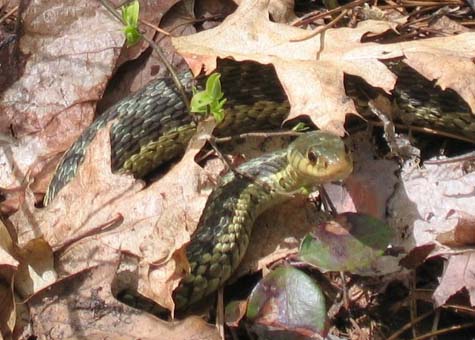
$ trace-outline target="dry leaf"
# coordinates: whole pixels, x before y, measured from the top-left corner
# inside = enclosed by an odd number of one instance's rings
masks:
[[[36,292],[50,285],[56,281],[57,277],[54,265],[54,261],[52,249],[50,247],[42,238],[37,238],[27,243],[27,244],[17,251],[17,256],[21,261],[17,272],[15,275],[15,289],[23,296],[30,296]]]
[[[109,83],[106,91],[98,103],[97,111],[102,112],[120,100],[137,91],[154,79],[166,75],[168,71],[154,53],[149,53],[151,48],[145,50],[149,45],[145,40],[141,40],[140,43],[124,50],[118,64],[140,57],[136,62],[129,62],[122,66]],[[160,28],[174,35],[180,35],[193,33],[197,30],[193,27],[194,19],[189,12],[184,11],[185,6],[183,1],[169,0],[165,1],[140,1],[140,19],[156,25],[160,24]],[[185,70],[186,64],[171,46],[170,38],[160,33],[155,40],[162,50],[166,58],[173,66],[178,73]],[[148,25],[141,25],[140,28],[145,30],[147,36],[152,39],[157,32]]]
[[[459,211],[452,211],[447,217],[450,219],[456,219],[456,224],[454,228],[448,232],[439,234],[436,238],[438,242],[451,247],[457,247],[475,245],[475,217],[474,215]]]
[[[9,233],[7,229],[0,219],[0,268],[3,268],[4,266],[11,267],[11,269],[15,269],[18,267],[19,263],[13,255],[14,250],[13,247],[13,243]],[[2,274],[0,271],[0,277]]]
[[[2,334],[7,339],[9,339],[15,327],[16,319],[16,308],[11,285],[10,286],[10,282],[5,282],[1,279],[0,284],[0,339],[3,339]]]
[[[34,334],[40,339],[133,339],[157,340],[162,339],[219,339],[217,332],[213,326],[207,324],[199,318],[189,318],[180,322],[170,323],[161,320],[147,313],[127,306],[119,302],[112,296],[110,287],[116,271],[116,263],[104,261],[101,265],[79,273],[55,284],[48,289],[37,294],[29,300]]]
[[[354,167],[352,175],[346,180],[344,187],[328,183],[325,187],[327,192],[338,212],[356,212],[370,215],[376,218],[385,219],[388,200],[394,192],[394,188],[398,180],[396,173],[399,169],[399,165],[395,161],[382,159],[378,159],[369,133],[365,132],[363,133],[353,134],[350,138],[353,152]]]
[[[0,133],[10,134],[12,130],[18,140],[16,144],[4,145],[0,146],[0,187],[13,188],[20,185],[25,179],[32,164],[36,164],[66,149],[92,120],[96,101],[100,98],[114,67],[124,41],[121,24],[102,8],[99,2],[79,1],[67,3],[63,1],[41,1],[30,2],[23,14],[23,32],[20,43],[21,53],[29,56],[22,77],[0,96]]]
[[[459,223],[459,219],[452,216],[452,211],[458,211],[470,214],[475,210],[475,172],[466,173],[463,161],[441,164],[426,164],[423,169],[413,162],[406,162],[402,169],[401,182],[390,202],[388,208],[390,213],[389,222],[399,233],[402,237],[400,245],[409,253],[413,248],[428,244],[435,244],[438,246],[433,251],[433,255],[447,252],[451,250],[441,245],[436,240],[439,235],[452,231]]]
[[[15,327],[16,316],[16,312],[14,300],[14,294],[12,290],[12,282],[14,278],[14,274],[19,264],[13,255],[14,250],[12,241],[10,235],[2,221],[0,219],[0,307],[0,339],[3,336],[9,336]]]
[[[473,270],[475,267],[475,253],[472,251],[458,255],[450,255],[445,272],[444,272],[440,283],[434,293],[434,298],[438,307],[439,306],[443,305],[450,297],[464,288],[466,288],[470,297],[470,302],[472,306],[475,306],[475,274]]]
[[[343,84],[344,73],[360,76],[374,87],[379,87],[388,92],[395,86],[395,76],[378,60],[399,57],[407,57],[409,65],[430,79],[439,79],[439,84],[444,88],[450,86],[460,93],[473,109],[475,108],[475,84],[468,82],[466,75],[475,72],[475,65],[470,61],[475,55],[475,33],[467,33],[452,37],[435,38],[391,44],[361,43],[361,38],[368,33],[379,34],[396,26],[387,22],[369,20],[361,23],[355,28],[328,29],[322,34],[310,37],[311,32],[283,24],[270,21],[268,11],[269,1],[244,0],[234,13],[226,18],[221,25],[216,28],[185,37],[174,38],[172,42],[177,49],[193,66],[193,70],[201,69],[200,65],[204,64],[208,73],[216,67],[216,57],[223,58],[231,57],[237,60],[254,60],[264,64],[273,63],[291,104],[289,119],[305,114],[310,116],[315,124],[323,129],[332,131],[340,135],[344,133],[343,125],[346,113],[357,113],[352,100],[346,96]]]
[[[10,219],[20,232],[19,243],[24,244],[37,237],[39,231],[54,250],[61,253],[56,263],[62,277],[99,265],[105,261],[118,261],[122,252],[134,255],[139,259],[140,273],[138,286],[141,293],[163,305],[170,307],[171,293],[181,278],[175,275],[175,264],[170,260],[173,254],[189,240],[189,236],[195,229],[210,190],[209,176],[194,162],[194,157],[206,141],[203,137],[214,129],[214,123],[199,125],[202,129],[190,143],[188,151],[180,162],[160,179],[143,190],[143,184],[129,176],[112,174],[110,164],[110,145],[108,128],[100,130],[97,136],[90,146],[76,177],[65,187],[59,193],[53,202],[45,209],[37,210],[28,199],[21,210]]]
[[[140,11],[139,15],[141,23],[139,27],[144,36],[153,40],[153,38],[157,33],[156,29],[150,26],[152,25],[159,26],[164,15],[178,3],[181,1],[177,0],[146,1],[145,1],[139,1],[140,5]],[[138,43],[124,50],[118,63],[120,65],[127,61],[135,59],[142,55],[143,52],[149,47],[149,43],[145,39],[141,39]],[[145,24],[143,23],[146,22],[150,25]]]

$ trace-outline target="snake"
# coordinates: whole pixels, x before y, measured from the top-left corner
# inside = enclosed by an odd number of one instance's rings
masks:
[[[297,192],[305,193],[305,188],[333,181],[344,180],[352,171],[353,167],[350,154],[344,143],[338,136],[322,131],[313,131],[298,137],[287,148],[266,154],[244,163],[237,168],[237,172],[231,172],[224,176],[219,186],[213,190],[208,199],[198,224],[197,229],[186,249],[186,254],[190,264],[190,271],[182,280],[174,293],[175,308],[180,309],[199,301],[216,290],[227,280],[238,266],[246,251],[255,220],[263,212],[271,207],[289,200]],[[239,176],[244,172],[247,176]]]
[[[229,173],[212,193],[205,206],[197,229],[192,236],[186,251],[191,271],[187,274],[173,294],[177,309],[185,308],[214,291],[225,282],[236,268],[246,250],[254,221],[265,209],[282,202],[288,197],[285,193],[307,185],[342,179],[351,171],[351,161],[341,139],[324,132],[313,132],[297,138],[287,149],[259,157],[242,165],[238,170],[248,174],[258,182]],[[181,156],[191,138],[196,132],[199,119],[190,114],[171,78],[165,77],[153,81],[135,93],[123,99],[99,116],[80,136],[64,154],[57,167],[44,197],[44,206],[50,204],[56,196],[75,176],[84,159],[87,148],[99,130],[110,124],[111,162],[112,171],[132,173],[135,177],[143,178],[164,164]],[[284,91],[273,68],[253,63],[223,62],[220,69],[223,88],[227,100],[226,113],[222,122],[217,125],[213,133],[218,137],[265,129],[281,127],[290,107]],[[402,122],[418,125],[435,127],[469,136],[475,131],[475,119],[467,104],[452,91],[442,91],[434,87],[434,83],[427,80],[402,63],[387,66],[400,77],[394,91],[394,102],[401,114],[399,118]],[[361,79],[348,76],[346,84],[348,94],[354,98],[359,112],[366,113],[367,92],[361,92]],[[181,81],[191,87],[192,77],[188,71],[180,75]]]

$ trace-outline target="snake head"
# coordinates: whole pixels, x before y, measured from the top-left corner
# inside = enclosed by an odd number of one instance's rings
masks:
[[[320,131],[313,131],[298,137],[289,147],[287,156],[289,163],[296,175],[300,177],[305,184],[317,184],[345,179],[353,171],[353,164],[349,150],[341,138],[331,133]]]

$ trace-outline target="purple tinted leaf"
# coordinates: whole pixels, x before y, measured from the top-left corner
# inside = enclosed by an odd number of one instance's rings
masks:
[[[268,329],[289,331],[310,337],[316,333],[325,337],[327,330],[325,301],[324,296],[319,287],[310,277],[298,269],[291,267],[279,267],[261,280],[255,288],[250,297],[247,310],[247,317],[256,323],[267,327]]]
[[[312,235],[307,235],[304,239],[301,244],[299,253],[302,260],[319,268],[324,271],[347,271],[355,273],[366,270],[371,267],[372,263],[383,254],[393,236],[393,231],[389,226],[380,220],[368,215],[353,213],[346,213],[337,216],[334,220],[322,223]]]

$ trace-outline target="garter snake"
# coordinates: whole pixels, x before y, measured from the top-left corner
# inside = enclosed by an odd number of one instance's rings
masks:
[[[289,194],[309,186],[344,179],[350,174],[353,168],[350,156],[342,140],[337,136],[321,131],[313,131],[300,136],[290,144],[287,149],[276,151],[247,162],[238,167],[239,173],[245,172],[253,178],[243,178],[232,172],[222,178],[222,182],[209,196],[196,231],[187,247],[187,257],[190,263],[191,272],[185,276],[174,293],[174,301],[178,309],[194,303],[213,292],[226,280],[237,267],[246,251],[255,219],[265,210],[290,198]]]
[[[261,211],[284,200],[285,195],[276,193],[311,184],[342,178],[352,169],[340,138],[321,132],[298,138],[290,147],[288,152],[281,151],[267,155],[245,164],[241,169],[277,189],[269,192],[251,182],[231,174],[225,177],[224,182],[212,193],[199,223],[199,227],[186,252],[191,265],[191,272],[174,293],[177,308],[183,307],[198,300],[214,290],[228,278],[239,262],[247,246],[253,221]],[[48,204],[65,185],[76,175],[78,167],[82,162],[87,148],[99,129],[111,121],[111,165],[113,171],[129,171],[137,177],[143,177],[162,164],[179,156],[183,153],[189,140],[196,130],[197,123],[187,111],[170,79],[164,78],[152,82],[136,93],[119,102],[104,113],[87,129],[64,155],[58,166],[45,196],[44,203]],[[228,101],[225,118],[215,129],[215,135],[227,135],[280,126],[289,109],[289,104],[272,68],[263,68],[254,64],[246,64],[239,67],[225,67],[221,69],[224,93]],[[417,123],[439,126],[465,134],[474,134],[475,120],[467,105],[453,93],[434,90],[431,82],[419,78],[414,82],[414,72],[408,77],[406,68],[397,68],[393,70],[402,76],[394,92],[397,105]],[[358,81],[350,78],[348,84],[350,88],[348,92],[357,91]],[[191,78],[186,72],[182,77],[186,84]],[[358,105],[359,110],[366,110],[365,105]],[[334,170],[333,161],[340,170]],[[302,150],[314,149],[311,153]],[[402,115],[403,122],[408,118]]]

